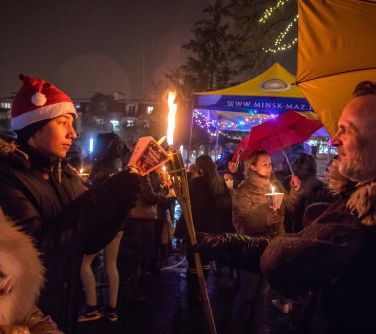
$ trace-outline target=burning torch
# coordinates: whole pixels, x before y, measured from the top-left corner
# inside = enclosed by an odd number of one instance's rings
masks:
[[[175,116],[177,109],[177,105],[175,101],[176,94],[170,91],[167,97],[169,108],[167,138],[168,146],[167,152],[160,145],[163,139],[157,142],[152,136],[140,137],[128,163],[130,170],[142,176],[147,174],[159,167],[166,165],[176,197],[181,207],[191,245],[196,246],[197,240],[192,215],[187,174],[180,150],[173,148],[173,136],[175,125]],[[207,290],[200,256],[198,252],[194,252],[194,256],[195,264],[204,308],[207,318],[209,329],[211,334],[216,334],[216,328]]]
[[[197,240],[193,221],[187,174],[180,150],[173,148],[173,136],[175,125],[175,117],[177,109],[177,105],[175,102],[176,94],[173,92],[169,92],[167,100],[169,108],[167,136],[167,141],[169,145],[168,152],[170,159],[167,163],[168,170],[177,199],[182,209],[182,212],[191,244],[193,246],[197,245]],[[217,333],[209,298],[200,256],[198,252],[194,252],[194,258],[204,309],[206,314],[210,332],[212,334]]]

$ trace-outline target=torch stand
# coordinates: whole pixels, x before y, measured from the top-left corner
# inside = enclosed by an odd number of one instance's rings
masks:
[[[194,246],[197,244],[197,240],[193,222],[187,175],[182,157],[179,151],[171,147],[168,151],[171,159],[167,163],[169,172],[176,195],[177,198],[181,207],[190,241],[191,245]],[[215,334],[217,333],[213,315],[208,295],[200,256],[198,252],[194,252],[194,258],[203,304],[211,334]]]

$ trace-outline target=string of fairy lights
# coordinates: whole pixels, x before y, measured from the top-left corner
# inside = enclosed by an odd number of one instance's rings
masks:
[[[285,51],[290,49],[297,43],[298,39],[297,37],[292,38],[292,40],[288,42],[284,42],[290,30],[295,26],[298,19],[298,13],[286,26],[278,35],[274,42],[274,46],[270,48],[264,48],[263,51],[267,53],[276,53],[281,51]],[[281,9],[285,4],[289,2],[289,0],[279,0],[275,5],[266,9],[263,14],[260,18],[258,22],[261,23],[266,23],[278,9]]]
[[[266,9],[263,14],[261,18],[260,18],[258,22],[263,23],[264,23],[272,16],[273,12],[280,8],[282,8],[285,4],[289,2],[289,0],[279,0],[276,5],[273,6]]]
[[[233,134],[224,131],[239,132],[244,132],[244,128],[248,132],[251,127],[258,125],[271,118],[275,118],[277,116],[275,115],[258,114],[256,112],[248,117],[241,118],[240,120],[234,121],[226,119],[209,119],[208,113],[197,109],[193,111],[193,119],[195,124],[201,128],[206,130],[210,137],[215,138],[217,135],[217,128],[218,130],[218,134],[222,136],[231,140],[241,140],[243,136],[238,133]]]

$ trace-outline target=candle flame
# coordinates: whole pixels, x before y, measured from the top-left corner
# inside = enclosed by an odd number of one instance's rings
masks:
[[[82,174],[84,170],[82,169],[84,168],[80,168],[79,173]]]
[[[167,141],[168,145],[172,146],[173,144],[173,137],[175,126],[175,117],[177,109],[177,105],[178,104],[174,103],[176,97],[176,93],[172,91],[171,90],[168,94],[168,100],[167,98],[169,111],[168,116],[168,120],[167,137]]]
[[[272,193],[274,193],[275,192],[275,188],[272,184],[271,187]]]

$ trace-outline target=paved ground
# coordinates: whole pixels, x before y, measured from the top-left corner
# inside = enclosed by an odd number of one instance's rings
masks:
[[[113,333],[140,334],[165,334],[208,333],[205,320],[200,309],[190,310],[187,303],[186,293],[185,272],[186,264],[184,260],[180,265],[174,268],[150,274],[145,277],[145,294],[147,298],[145,304],[122,306],[119,311],[119,320],[115,324],[103,319],[79,325],[79,334]],[[218,333],[229,333],[231,309],[236,292],[236,280],[226,267],[224,273],[215,273],[211,272],[207,284]],[[294,312],[287,316],[282,314],[275,310],[267,303],[267,313],[265,333],[293,333],[294,314],[298,314],[296,307]],[[175,265],[183,259],[178,253],[169,258],[169,265]]]

